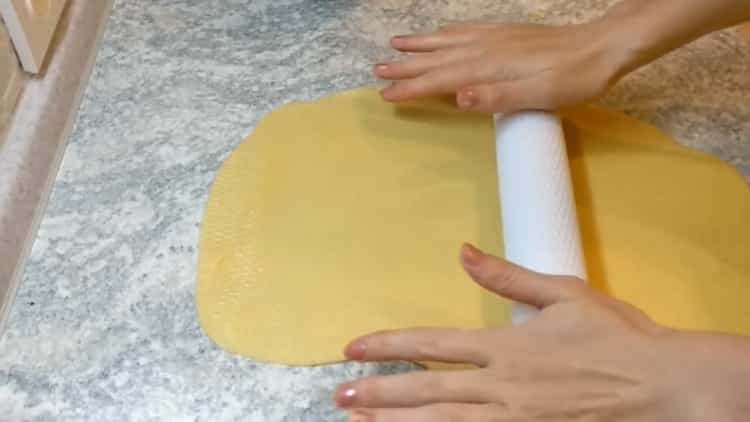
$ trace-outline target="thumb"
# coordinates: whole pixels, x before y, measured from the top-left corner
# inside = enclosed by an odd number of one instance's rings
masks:
[[[467,244],[462,247],[461,254],[461,261],[467,273],[481,286],[506,298],[540,308],[546,307],[556,303],[580,298],[584,293],[580,283],[573,278],[541,274],[526,269],[499,258],[485,254],[473,246]]]
[[[551,94],[554,90],[548,89],[548,84],[544,79],[524,79],[509,81],[502,81],[468,87],[461,90],[457,93],[457,104],[471,104],[470,111],[493,113],[509,113],[525,109],[553,109]]]

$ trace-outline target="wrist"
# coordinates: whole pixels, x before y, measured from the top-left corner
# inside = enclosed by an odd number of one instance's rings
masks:
[[[738,422],[745,421],[750,413],[750,349],[750,339],[745,337],[711,333],[675,331],[667,336],[669,348],[674,355],[672,370],[672,388],[682,394],[676,394],[676,400],[683,402],[684,406],[680,406],[683,420],[696,421],[707,421]]]
[[[623,75],[643,66],[660,57],[709,33],[736,25],[750,19],[750,2],[743,0],[622,0],[596,21],[606,32],[606,37],[611,49],[618,55],[620,71]]]
[[[644,42],[635,42],[627,28],[627,22],[621,18],[605,15],[599,19],[585,24],[586,38],[594,54],[598,58],[597,62],[602,78],[606,80],[610,87],[625,76],[648,62],[648,52],[639,46]]]
[[[664,13],[656,7],[637,0],[620,2],[594,23],[600,28],[602,38],[615,65],[618,78],[623,76],[653,61],[672,50],[688,42],[685,34],[677,34],[675,30],[667,30],[660,20]]]

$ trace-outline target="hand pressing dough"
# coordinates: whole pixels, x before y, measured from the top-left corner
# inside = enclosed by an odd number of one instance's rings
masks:
[[[340,360],[346,342],[370,331],[416,326],[501,327],[509,325],[508,302],[480,289],[460,270],[458,251],[463,241],[473,242],[489,252],[503,255],[492,122],[489,116],[461,113],[449,102],[430,100],[397,107],[381,100],[375,89],[363,88],[311,102],[286,105],[264,117],[253,133],[225,162],[212,186],[201,231],[196,304],[201,326],[214,341],[229,351],[262,361],[295,365],[321,364]],[[587,264],[593,285],[643,309],[659,322],[682,328],[707,329],[750,334],[750,249],[750,189],[738,173],[720,161],[675,144],[656,129],[624,116],[589,107],[563,113]]]

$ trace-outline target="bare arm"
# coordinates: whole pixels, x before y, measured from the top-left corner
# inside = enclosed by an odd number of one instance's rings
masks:
[[[611,24],[624,33],[616,43],[624,50],[634,53],[624,65],[625,70],[629,71],[641,66],[669,52],[712,32],[737,25],[750,20],[750,1],[744,0],[624,0],[612,8],[601,20],[606,24]]]
[[[623,0],[600,18],[584,24],[559,26],[523,24],[465,24],[448,26],[434,32],[394,37],[391,44],[396,50],[411,54],[405,59],[376,65],[375,74],[382,79],[393,81],[393,85],[383,90],[384,99],[391,101],[402,101],[434,94],[455,94],[459,106],[467,110],[485,112],[507,112],[523,109],[553,109],[588,101],[601,95],[626,74],[665,54],[710,32],[750,20],[750,0]]]

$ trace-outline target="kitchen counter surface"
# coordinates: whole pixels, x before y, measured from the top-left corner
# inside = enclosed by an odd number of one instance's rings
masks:
[[[198,328],[193,303],[199,225],[209,186],[223,159],[246,137],[263,114],[281,104],[374,83],[370,75],[371,64],[391,55],[386,46],[390,34],[430,28],[446,20],[488,18],[503,20],[579,21],[600,13],[611,0],[442,1],[423,0],[383,1],[239,0],[117,0],[84,101],[4,335],[0,341],[0,412],[3,421],[37,420],[144,421],[344,421],[344,415],[335,411],[329,398],[336,383],[368,373],[400,369],[392,367],[345,365],[293,369],[256,363],[230,355],[215,347]],[[728,31],[705,38],[626,78],[604,101],[607,105],[656,124],[680,142],[714,154],[731,163],[750,180],[750,47]]]

